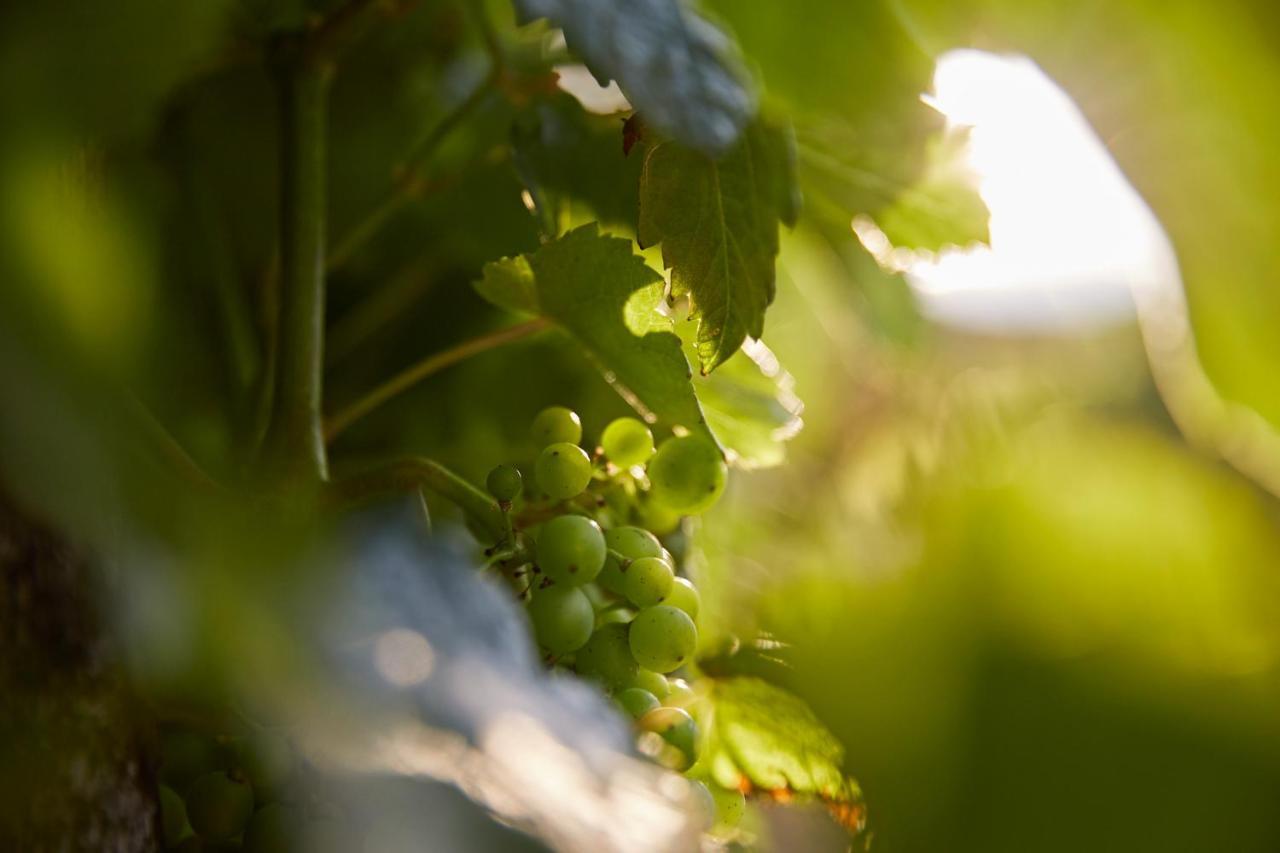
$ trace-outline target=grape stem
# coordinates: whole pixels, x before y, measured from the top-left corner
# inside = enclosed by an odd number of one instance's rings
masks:
[[[445,466],[433,460],[417,457],[411,457],[394,461],[336,481],[329,486],[329,497],[334,506],[345,507],[375,499],[382,496],[420,489],[426,489],[458,506],[470,520],[495,542],[506,544],[507,526],[502,511],[491,497]]]
[[[473,356],[505,344],[533,335],[550,327],[550,322],[543,318],[535,318],[526,322],[502,328],[465,342],[445,351],[427,357],[397,374],[356,401],[332,414],[325,422],[324,433],[326,442],[331,442],[348,427],[396,396],[437,372]]]
[[[621,570],[625,572],[633,561],[632,559],[612,549],[607,549],[607,555],[618,561]]]

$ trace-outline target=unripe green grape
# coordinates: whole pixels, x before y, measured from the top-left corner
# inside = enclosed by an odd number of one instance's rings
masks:
[[[663,675],[641,667],[632,685],[651,693],[660,700],[664,699],[671,693],[667,678]]]
[[[678,527],[682,518],[680,513],[650,498],[644,501],[640,507],[641,519],[645,528],[658,535],[665,535],[675,531]]]
[[[243,741],[239,750],[239,766],[250,783],[259,802],[274,800],[286,785],[293,771],[295,759],[293,750],[287,739],[279,734],[268,731],[260,731]]]
[[[167,785],[161,784],[159,788],[159,799],[162,821],[162,836],[165,847],[175,846],[185,836],[190,833],[190,829],[185,805],[179,794]]]
[[[628,625],[615,623],[602,626],[596,630],[586,644],[576,654],[576,665],[579,673],[597,680],[610,689],[628,686],[634,681],[639,668],[630,650],[628,642]]]
[[[278,804],[272,804],[263,808],[253,815],[244,833],[243,853],[290,853],[299,847],[297,836],[302,822],[300,816],[291,808]]]
[[[612,421],[602,433],[601,444],[605,454],[615,465],[626,468],[646,462],[654,452],[654,441],[652,433],[644,423],[634,418],[624,417]]]
[[[696,694],[684,679],[676,678],[668,678],[669,693],[663,700],[665,705],[673,707],[686,708],[696,700]]]
[[[552,500],[566,500],[582,493],[590,482],[592,471],[591,461],[586,452],[575,444],[565,442],[550,444],[542,452],[536,461],[535,470],[538,485]]]
[[[727,467],[718,448],[707,439],[694,435],[669,438],[664,442],[648,465],[647,471],[654,500],[681,514],[700,514],[714,505],[724,491],[727,477]]]
[[[636,611],[626,607],[615,607],[604,610],[597,614],[596,619],[596,624],[597,628],[604,625],[611,624],[629,624],[635,617]]]
[[[595,616],[588,597],[578,588],[557,583],[549,588],[537,590],[528,608],[537,641],[542,647],[555,654],[563,654],[581,648],[590,637],[594,626]]]
[[[658,756],[663,763],[676,769],[682,770],[690,766],[696,761],[697,753],[698,729],[692,717],[683,709],[671,707],[660,707],[647,713],[636,722],[641,731],[657,734],[665,743],[674,748],[675,753],[665,752]]]
[[[672,672],[686,662],[697,648],[697,630],[692,620],[684,611],[667,605],[658,605],[641,610],[629,627],[629,645],[632,653],[639,665],[660,673]]]
[[[542,448],[555,443],[563,443],[578,444],[582,437],[582,428],[579,416],[570,409],[560,406],[553,406],[543,409],[534,419],[531,426],[532,437],[537,447]]]
[[[590,582],[599,574],[605,561],[606,553],[605,538],[596,522],[583,516],[573,515],[563,515],[546,522],[542,527],[535,543],[538,566],[545,575],[556,582],[574,586]]]
[[[522,475],[516,467],[509,465],[498,465],[489,472],[486,479],[486,486],[491,495],[496,499],[503,502],[509,502],[518,497],[522,489],[523,481]]]
[[[696,622],[700,608],[700,595],[692,583],[687,578],[676,577],[668,591],[660,603],[678,608],[686,613],[690,618]]]
[[[626,597],[640,608],[657,605],[671,590],[674,580],[674,576],[671,566],[660,557],[645,557],[632,561],[623,572],[623,586]]]
[[[724,788],[714,784],[709,788],[715,805],[715,817],[714,830],[723,832],[737,827],[744,816],[746,807],[745,796],[741,791]]]
[[[696,807],[701,819],[700,823],[702,828],[710,828],[716,821],[716,804],[713,795],[707,785],[698,780],[689,780],[691,788],[691,794],[696,803]]]
[[[223,772],[214,772],[203,775],[193,783],[186,797],[188,817],[192,827],[202,839],[210,841],[227,840],[241,834],[254,810],[254,796],[252,788],[245,779]]]
[[[632,687],[621,690],[616,694],[615,699],[631,717],[637,719],[660,706],[658,699],[651,693],[637,687]]]
[[[663,550],[660,542],[652,533],[639,527],[623,526],[612,528],[605,532],[605,541],[608,549],[619,553],[626,558],[634,560],[646,557],[659,557]],[[618,561],[612,556],[608,556],[598,582],[606,589],[616,594],[625,596],[625,575]]]

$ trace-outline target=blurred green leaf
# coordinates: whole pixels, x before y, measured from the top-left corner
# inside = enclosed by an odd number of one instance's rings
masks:
[[[919,180],[900,194],[894,203],[873,218],[894,246],[936,252],[949,245],[962,247],[975,243],[989,243],[989,212],[977,189],[976,176],[966,162],[968,131],[951,131],[936,136],[928,143],[925,169]]]
[[[577,228],[529,255],[488,263],[475,289],[492,302],[510,310],[543,315],[576,340],[593,359],[606,379],[638,412],[666,423],[710,434],[691,383],[691,371],[669,317],[659,311],[665,287],[662,277],[633,252],[631,241],[600,234],[594,223]]]
[[[731,41],[721,31],[677,0],[632,0],[626,3],[602,3],[595,0],[515,0],[523,20],[545,17],[563,29],[568,46],[583,59],[599,80],[615,79],[630,101],[654,127],[696,149],[713,154],[723,152],[733,145],[755,112],[755,97],[738,66]]]
[[[789,131],[759,121],[748,128],[737,146],[718,161],[673,142],[660,141],[646,152],[641,188],[639,239],[644,247],[661,243],[664,263],[672,271],[673,296],[689,296],[698,326],[698,355],[703,374],[712,372],[736,351],[747,336],[758,338],[763,334],[764,313],[774,297],[779,222],[794,224],[798,213],[798,191],[795,184],[793,143]]]
[[[814,796],[833,804],[853,804],[861,801],[861,791],[856,781],[843,770],[844,748],[804,701],[785,689],[753,677],[737,677],[715,681],[710,700],[712,707],[703,719],[709,723],[703,760],[718,785],[739,790],[745,781],[764,791]]]

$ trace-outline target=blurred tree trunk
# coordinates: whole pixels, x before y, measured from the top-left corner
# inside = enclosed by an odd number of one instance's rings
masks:
[[[0,491],[0,732],[0,794],[6,805],[0,812],[0,851],[109,851],[119,853],[160,849],[155,774],[147,757],[146,743],[126,683],[94,603],[97,577],[86,555],[53,530],[31,517]]]

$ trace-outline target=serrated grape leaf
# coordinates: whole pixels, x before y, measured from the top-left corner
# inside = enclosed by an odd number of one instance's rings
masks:
[[[629,0],[625,2],[601,2],[597,0],[514,0],[522,22],[544,17],[563,30],[568,47],[581,57],[599,81],[616,80],[625,95],[652,126],[693,148],[713,155],[730,149],[755,113],[756,97],[739,65],[732,42],[722,31],[686,7],[682,0]]]
[[[776,466],[785,460],[785,443],[798,434],[804,423],[800,418],[805,405],[794,392],[794,379],[781,365],[772,351],[761,341],[750,339],[714,373],[694,378],[694,387],[711,430],[737,467],[751,469]],[[679,322],[677,328],[689,358],[696,358],[692,322]]]
[[[715,680],[710,696],[710,707],[702,713],[707,741],[701,760],[716,783],[730,789],[756,789],[788,796],[812,796],[834,806],[850,806],[861,802],[861,791],[856,781],[843,770],[844,747],[802,699],[784,689],[756,677],[737,677]]]
[[[989,243],[989,212],[977,189],[977,177],[967,163],[968,131],[947,131],[931,139],[926,150],[924,171],[919,180],[904,190],[888,208],[874,216],[875,221],[894,246],[936,252],[947,246],[963,247],[975,243]]]
[[[692,371],[673,328],[673,320],[660,310],[665,290],[664,278],[633,252],[631,241],[601,234],[594,223],[579,227],[528,255],[487,263],[475,289],[488,300],[512,311],[542,315],[577,341],[594,360],[607,381],[642,415],[669,425],[680,425],[713,438],[691,384]]]
[[[732,150],[717,161],[672,141],[660,141],[647,150],[641,179],[639,241],[642,246],[661,244],[664,264],[671,270],[673,296],[689,296],[697,327],[697,351],[702,373],[710,373],[736,352],[746,337],[759,338],[763,332],[764,314],[775,295],[775,260],[779,249],[778,223],[794,224],[799,211],[794,172],[794,145],[789,131],[761,122],[752,123]]]

